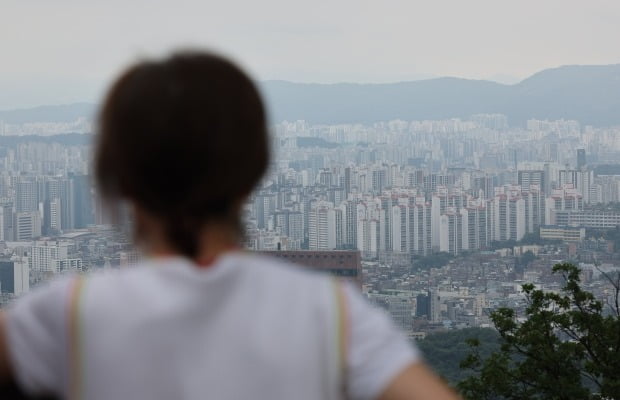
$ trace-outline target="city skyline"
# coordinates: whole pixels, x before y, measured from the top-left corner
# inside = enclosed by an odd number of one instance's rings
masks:
[[[531,282],[546,291],[556,290],[562,278],[550,272],[559,261],[575,263],[583,273],[583,286],[601,301],[610,301],[611,287],[604,277],[620,269],[620,127],[595,127],[572,120],[527,120],[525,126],[511,126],[503,114],[479,114],[463,119],[411,121],[396,120],[370,124],[314,124],[301,120],[271,124],[272,160],[268,172],[242,205],[241,220],[244,235],[239,247],[352,280],[371,303],[385,310],[411,340],[420,340],[439,331],[491,327],[490,313],[506,306],[523,316],[528,303],[520,285]],[[93,181],[92,145],[84,134],[56,135],[64,128],[78,128],[84,121],[73,124],[4,124],[5,135],[0,136],[0,308],[7,305],[45,282],[65,274],[87,274],[129,268],[148,259],[132,241],[132,216],[126,215],[114,227]],[[174,186],[174,176],[167,184]]]

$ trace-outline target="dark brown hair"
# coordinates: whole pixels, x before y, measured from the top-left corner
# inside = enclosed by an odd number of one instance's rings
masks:
[[[239,202],[250,193],[265,171],[269,157],[265,113],[258,91],[248,76],[236,66],[220,56],[203,52],[182,52],[161,61],[146,61],[131,67],[112,86],[104,102],[100,117],[100,129],[95,157],[96,178],[103,196],[109,203],[124,199],[134,203],[164,224],[168,240],[180,253],[194,258],[198,251],[198,236],[205,225],[212,220],[224,221],[239,226]]]

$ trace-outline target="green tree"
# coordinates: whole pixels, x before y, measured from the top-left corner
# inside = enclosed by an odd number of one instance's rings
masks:
[[[440,252],[432,254],[413,260],[413,271],[417,270],[441,267],[447,264],[453,257],[450,253],[444,252]]]
[[[422,352],[425,359],[436,373],[437,373],[450,384],[455,385],[460,381],[471,375],[473,372],[459,368],[459,363],[469,354],[470,350],[467,344],[469,339],[473,337],[480,341],[480,346],[478,350],[482,357],[488,356],[499,349],[499,336],[496,330],[491,328],[467,328],[429,334],[425,339],[416,342],[417,346]]]
[[[491,314],[492,320],[501,338],[500,350],[483,359],[478,350],[480,343],[475,339],[469,341],[472,351],[460,366],[476,373],[457,384],[464,397],[471,399],[620,399],[620,276],[604,274],[613,289],[612,301],[604,303],[596,299],[593,294],[580,288],[579,268],[569,263],[554,265],[553,272],[562,274],[565,279],[565,284],[559,293],[540,291],[530,284],[522,285],[528,304],[523,322],[518,321],[514,310],[502,307]]]
[[[525,245],[539,245],[544,244],[545,241],[540,237],[540,232],[538,229],[534,232],[528,233],[523,236],[519,243]]]
[[[517,258],[516,263],[519,266],[526,266],[528,265],[537,258],[535,254],[531,251],[526,251],[522,256]]]

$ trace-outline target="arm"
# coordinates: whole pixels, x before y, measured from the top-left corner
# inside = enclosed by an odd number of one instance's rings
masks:
[[[455,400],[460,399],[441,379],[426,366],[417,347],[407,339],[393,323],[386,313],[369,305],[351,285],[344,285],[350,322],[348,352],[348,380],[347,384],[350,398],[368,400],[372,399],[385,400]]]
[[[18,400],[27,400],[32,398],[28,396],[17,386],[15,381],[8,351],[7,326],[7,314],[2,310],[0,310],[0,398],[6,398]],[[41,400],[46,399],[45,397],[40,397]],[[54,398],[49,399],[53,400]]]
[[[63,278],[42,286],[16,300],[5,310],[0,312],[0,386],[7,384],[17,386],[29,394],[54,393],[59,395],[65,381],[64,377],[66,358],[66,310],[67,298],[72,280],[68,278]]]
[[[378,400],[422,400],[426,399],[441,400],[456,400],[460,398],[431,371],[422,363],[416,363],[411,365],[404,370],[391,382]]]

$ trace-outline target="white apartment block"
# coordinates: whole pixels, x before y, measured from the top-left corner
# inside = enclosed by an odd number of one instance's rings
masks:
[[[15,241],[29,241],[41,236],[41,219],[39,211],[30,211],[26,212],[19,212],[15,213],[14,225]]]
[[[564,226],[569,226],[589,228],[604,229],[615,228],[616,226],[620,226],[620,213],[589,210],[552,210],[550,215],[551,225]]]
[[[450,253],[456,255],[462,252],[463,235],[462,216],[461,214],[457,213],[455,209],[449,209],[446,213],[440,216],[440,251]]]
[[[82,268],[82,260],[79,258],[69,258],[70,249],[73,244],[71,242],[51,241],[36,241],[31,248],[30,262],[31,270],[37,272],[43,272],[58,273],[66,271],[80,271]]]
[[[410,238],[410,244],[409,246],[410,252],[419,255],[429,255],[432,249],[432,223],[431,219],[432,209],[430,204],[424,203],[424,199],[420,198],[421,201],[411,205],[409,208],[409,222],[410,226],[409,230]]]
[[[333,203],[324,201],[319,201],[312,204],[309,213],[309,225],[308,229],[309,245],[309,250],[332,250],[342,247],[344,235],[343,211],[339,208],[334,208]]]
[[[493,214],[493,222],[494,240],[500,241],[515,240],[521,240],[526,232],[525,201],[522,196],[519,186],[513,187],[502,188],[497,192],[492,202]]]

